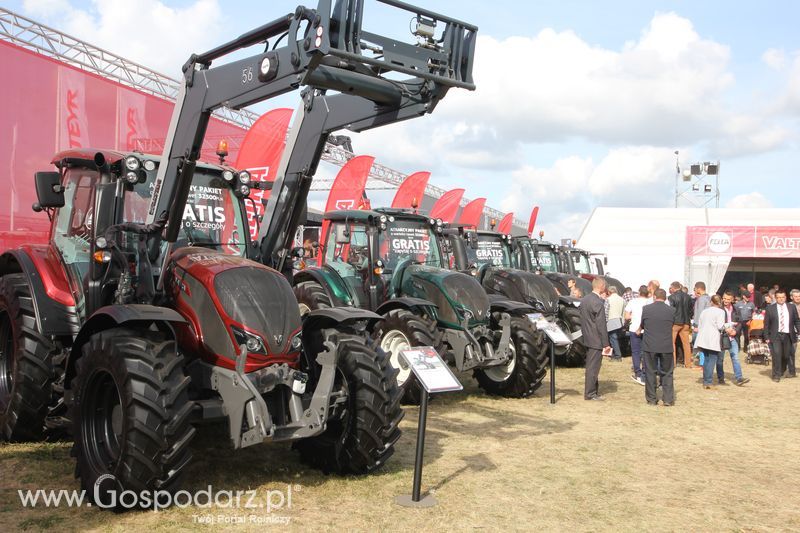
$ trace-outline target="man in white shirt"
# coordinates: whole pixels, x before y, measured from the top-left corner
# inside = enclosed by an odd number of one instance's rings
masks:
[[[649,303],[649,290],[647,286],[643,285],[639,287],[638,296],[629,302],[625,308],[625,318],[630,320],[629,331],[631,343],[632,361],[632,372],[631,379],[640,385],[645,386],[644,371],[642,366],[641,349],[642,335],[637,333],[641,326],[641,320],[643,307]]]

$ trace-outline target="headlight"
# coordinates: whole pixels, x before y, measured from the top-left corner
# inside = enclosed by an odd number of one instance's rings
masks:
[[[433,218],[429,219],[429,224],[432,226],[436,224],[436,222]]]
[[[436,225],[441,226],[443,224],[443,220],[441,218],[437,218],[435,222],[436,222]]]
[[[241,196],[245,197],[249,195],[250,193],[250,189],[247,185],[241,184],[238,190],[238,191]]]
[[[380,222],[384,224],[388,221],[388,217],[385,215],[381,215],[380,218]]]
[[[302,345],[302,340],[299,332],[298,334],[293,337],[292,338],[290,343],[291,349],[296,351],[301,349]]]
[[[238,175],[239,182],[242,184],[249,185],[251,178],[249,172],[245,171],[241,171]]]
[[[137,171],[140,167],[140,163],[139,159],[133,156],[130,156],[125,159],[125,166],[127,170],[132,171]]]
[[[152,171],[156,169],[156,164],[153,160],[148,160],[143,163],[144,168],[148,171]]]
[[[139,177],[137,173],[133,171],[127,172],[125,180],[132,184],[134,184],[138,182]]]
[[[235,326],[231,326],[231,329],[234,335],[238,347],[244,345],[249,353],[267,354],[264,343],[260,336],[245,331]]]
[[[222,172],[222,175],[223,179],[227,182],[232,182],[234,178],[234,175],[232,171],[226,170]]]

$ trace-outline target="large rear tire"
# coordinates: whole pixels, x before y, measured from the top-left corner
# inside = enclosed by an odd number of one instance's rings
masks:
[[[30,290],[25,274],[9,274],[0,278],[0,433],[4,439],[11,441],[41,441],[45,435],[45,422],[49,407],[53,402],[53,383],[55,379],[54,360],[58,353],[56,345],[38,329]]]
[[[381,348],[389,354],[391,364],[398,372],[397,384],[403,392],[403,402],[407,404],[420,405],[423,388],[414,375],[410,367],[401,362],[400,352],[409,348],[423,346],[432,346],[442,355],[442,336],[433,320],[427,317],[416,314],[406,309],[399,308],[390,310],[384,315],[384,319],[375,334]]]
[[[158,332],[120,328],[95,333],[83,347],[71,385],[74,396],[70,408],[74,439],[73,454],[76,458],[76,477],[80,478],[82,487],[99,506],[120,508],[121,491],[176,491],[191,457],[189,446],[195,431],[189,420],[192,407],[188,394],[190,378],[185,375],[183,357],[178,353],[175,341]]]
[[[294,293],[297,300],[301,316],[303,316],[313,310],[331,307],[331,302],[329,296],[321,285],[314,281],[310,281],[300,283],[294,287]]]
[[[585,365],[586,353],[586,348],[583,342],[583,336],[573,342],[569,349],[560,353],[556,352],[556,361],[557,365],[565,367],[581,367]],[[571,306],[561,307],[557,321],[558,325],[563,328],[568,335],[581,329],[581,322],[579,309]]]
[[[511,360],[506,365],[484,368],[475,370],[474,375],[480,387],[489,394],[513,398],[521,398],[531,396],[541,385],[547,372],[548,352],[548,347],[543,334],[537,330],[529,320],[519,317],[511,317],[511,330],[510,347],[512,354]]]
[[[370,340],[357,335],[343,334],[336,341],[339,355],[334,393],[342,392],[345,403],[334,407],[327,422],[327,429],[320,435],[298,441],[294,446],[300,453],[303,461],[327,473],[350,474],[367,474],[382,466],[394,452],[394,446],[401,434],[399,424],[404,415],[400,405],[401,392],[397,386],[396,372],[390,364],[388,355],[381,350],[374,349]]]

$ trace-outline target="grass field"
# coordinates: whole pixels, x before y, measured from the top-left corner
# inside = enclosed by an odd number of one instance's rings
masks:
[[[208,527],[202,520],[237,519],[245,519],[245,524],[230,527],[240,530],[286,529],[286,525],[253,523],[249,520],[290,519],[288,529],[387,530],[456,530],[471,529],[605,531],[633,530],[750,531],[800,530],[800,378],[773,384],[765,366],[743,365],[752,382],[741,388],[730,385],[711,391],[702,390],[699,371],[676,369],[677,406],[646,406],[643,388],[630,380],[628,364],[605,361],[601,374],[601,391],[607,402],[585,402],[582,398],[582,369],[558,369],[558,404],[550,406],[546,384],[533,399],[521,400],[492,399],[479,393],[472,379],[462,376],[466,392],[438,398],[430,407],[422,489],[434,492],[439,504],[431,509],[406,509],[393,504],[394,497],[411,491],[417,409],[407,409],[405,432],[390,463],[376,475],[360,478],[329,477],[303,467],[288,445],[264,445],[233,453],[219,434],[206,433],[196,442],[193,463],[184,487],[193,491],[211,484],[215,490],[256,490],[262,499],[268,490],[292,492],[292,504],[268,513],[264,509],[192,508],[117,514],[92,508],[24,509],[16,489],[76,489],[69,444],[0,445],[0,531],[51,529],[60,530],[195,530]]]

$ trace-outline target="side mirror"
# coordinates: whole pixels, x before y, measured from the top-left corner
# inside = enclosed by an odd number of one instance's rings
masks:
[[[34,177],[38,201],[34,208],[35,211],[48,208],[59,208],[65,206],[64,189],[61,183],[61,176],[59,172],[54,172],[46,171],[44,172],[36,172]]]
[[[349,244],[350,240],[350,232],[346,225],[340,224],[335,226],[335,243],[338,245]]]

